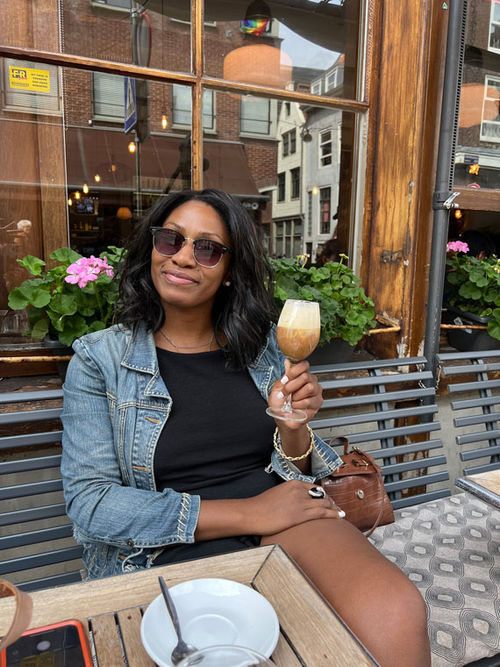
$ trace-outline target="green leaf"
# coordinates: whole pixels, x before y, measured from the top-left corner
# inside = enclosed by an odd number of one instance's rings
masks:
[[[45,261],[30,255],[28,255],[21,259],[17,259],[17,261],[21,266],[27,270],[33,275],[40,275],[42,271],[42,268],[46,265]]]
[[[59,314],[66,315],[74,315],[77,311],[77,301],[73,295],[63,294],[56,294],[52,299],[50,305],[51,309],[55,312]]]
[[[20,288],[15,288],[9,293],[8,300],[8,304],[11,309],[16,310],[24,309],[29,303],[29,299],[25,296]]]
[[[75,262],[82,257],[82,256],[70,248],[65,247],[54,250],[51,254],[50,258],[63,264],[67,266]]]
[[[43,339],[47,335],[49,328],[49,321],[45,318],[39,320],[33,327],[31,331],[31,336],[36,339]]]

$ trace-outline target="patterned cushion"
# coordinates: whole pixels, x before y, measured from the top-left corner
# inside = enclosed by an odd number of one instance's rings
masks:
[[[432,651],[432,667],[458,667],[479,659],[500,653],[500,510],[465,492],[454,496],[395,511],[396,523],[377,528],[369,539],[387,557],[405,572],[420,590],[427,604],[429,633]]]

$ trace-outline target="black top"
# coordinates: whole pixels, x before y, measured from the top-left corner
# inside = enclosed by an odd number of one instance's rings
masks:
[[[266,473],[264,469],[270,460],[275,421],[265,413],[266,403],[254,383],[247,370],[233,370],[226,367],[222,350],[192,354],[181,354],[157,348],[160,372],[173,401],[171,412],[157,443],[154,460],[154,471],[157,489],[172,488],[177,491],[200,495],[202,499],[230,499],[254,496],[278,484],[281,479],[274,473]],[[164,563],[242,548],[259,543],[260,539],[239,537],[169,547],[156,559],[155,564]]]

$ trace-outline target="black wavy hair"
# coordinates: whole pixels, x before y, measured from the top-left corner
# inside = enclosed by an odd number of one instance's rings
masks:
[[[199,201],[208,204],[218,213],[225,224],[231,240],[230,271],[231,283],[229,287],[221,286],[216,294],[212,315],[214,329],[218,344],[223,348],[229,367],[244,368],[256,359],[259,351],[265,343],[272,321],[277,320],[272,293],[272,271],[264,252],[258,228],[252,221],[240,202],[228,194],[215,189],[205,189],[200,191],[189,190],[172,192],[154,205],[139,224],[128,242],[126,258],[121,273],[119,306],[116,320],[133,330],[142,322],[154,333],[163,325],[165,315],[157,292],[151,279],[152,226],[162,226],[165,220],[174,209],[190,201]],[[227,341],[227,345],[222,346],[220,339],[221,332]]]

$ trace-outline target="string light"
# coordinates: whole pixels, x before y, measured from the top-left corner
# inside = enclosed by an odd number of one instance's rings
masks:
[[[73,196],[77,200],[79,200],[81,196],[81,193],[78,191],[76,191]]]
[[[128,149],[131,154],[135,153],[136,149],[136,145],[135,142],[131,141],[128,145]]]
[[[315,186],[312,189],[312,193],[313,195],[317,195],[318,193],[318,188],[319,187]]]
[[[161,120],[161,125],[163,129],[163,130],[167,129],[168,124],[168,120],[166,114],[163,114]]]
[[[463,215],[461,210],[460,209],[456,209],[454,212],[454,215],[456,219],[458,219],[462,218]]]
[[[73,202],[71,198],[72,197],[68,198],[67,202],[68,204],[68,206],[72,206]]]
[[[82,189],[84,194],[88,194],[89,190],[87,183],[84,183],[84,184]]]
[[[101,179],[100,175],[96,173],[94,176],[94,178],[95,182],[99,183],[101,180]]]

